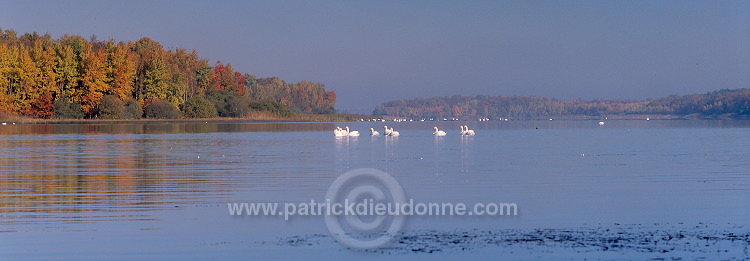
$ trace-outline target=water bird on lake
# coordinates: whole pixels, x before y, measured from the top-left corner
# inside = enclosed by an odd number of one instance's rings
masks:
[[[345,131],[339,127],[337,126],[335,130],[334,128],[334,136],[338,137],[347,136],[348,134],[349,133],[345,133]]]
[[[346,126],[346,130],[347,136],[351,136],[355,137],[360,135],[361,134],[357,131],[351,131],[351,133],[348,126]]]
[[[386,126],[384,126],[384,135],[388,135],[387,136],[391,135],[392,128],[390,129]]]
[[[374,128],[370,128],[371,134],[369,135],[376,136],[380,135],[380,134],[379,132],[374,130]]]
[[[605,123],[606,122],[600,121],[598,124],[601,126],[603,126]]]
[[[462,135],[471,136],[475,135],[475,134],[474,130],[468,129],[470,128],[466,125],[465,124],[462,128]]]
[[[444,131],[442,131],[437,128],[439,127],[434,127],[435,133],[434,131],[433,135],[438,136],[445,136],[448,134]]]
[[[389,131],[389,134],[387,135],[392,136],[400,136],[400,133],[397,131],[393,130],[392,126]]]

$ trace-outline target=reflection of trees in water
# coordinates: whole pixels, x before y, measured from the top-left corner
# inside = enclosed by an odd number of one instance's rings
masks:
[[[287,189],[289,180],[314,179],[309,174],[312,169],[328,168],[322,162],[330,157],[315,139],[299,138],[282,138],[276,132],[332,129],[336,125],[327,123],[301,124],[272,123],[266,124],[178,123],[174,124],[154,123],[137,124],[43,124],[9,125],[0,129],[0,222],[8,224],[52,224],[112,220],[148,219],[152,216],[144,211],[170,209],[177,205],[211,203],[237,189],[262,194],[274,190]],[[300,153],[288,154],[288,148],[298,148]]]
[[[0,213],[7,213],[1,219],[8,223],[55,222],[55,220],[34,220],[28,218],[30,213],[41,214],[60,221],[71,222],[85,221],[85,212],[121,212],[142,211],[159,208],[174,201],[174,197],[170,195],[176,192],[197,192],[186,177],[176,177],[170,168],[184,168],[187,163],[168,158],[163,151],[153,149],[156,141],[129,137],[120,135],[74,136],[59,135],[46,137],[42,135],[20,140],[12,140],[0,143],[0,162],[2,177],[0,183]],[[131,219],[130,215],[123,214],[120,218]],[[107,217],[119,217],[115,214]]]
[[[147,121],[143,121],[136,123],[94,123],[72,124],[20,124],[3,126],[0,130],[0,135],[35,134],[159,134],[192,133],[237,132],[293,132],[326,131],[335,129],[335,123],[242,123],[216,122],[199,122],[193,121],[189,122]]]

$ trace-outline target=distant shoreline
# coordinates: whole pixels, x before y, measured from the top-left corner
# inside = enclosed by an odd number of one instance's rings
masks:
[[[460,95],[389,101],[378,105],[373,112],[374,115],[390,115],[408,118],[491,118],[502,118],[519,119],[542,118],[601,119],[607,117],[629,119],[640,117],[678,119],[730,119],[739,118],[750,119],[750,87],[740,89],[724,89],[702,94],[672,95],[661,98],[642,100],[612,100],[596,99],[592,100],[574,99],[564,100],[535,96],[491,96],[487,95],[465,96]]]
[[[750,120],[750,116],[732,114],[712,115],[709,116],[696,114],[686,115],[660,114],[629,114],[623,115],[614,114],[610,115],[600,115],[596,116],[584,115],[562,115],[548,116],[530,117],[508,118],[508,120],[559,120],[648,120],[727,120]],[[407,119],[420,120],[424,118],[395,117],[391,116],[377,116],[389,121],[395,119]],[[502,119],[494,119],[490,118],[490,121],[499,121]],[[458,121],[466,121],[466,119],[458,119]],[[451,121],[451,119],[446,117],[447,121]],[[434,121],[438,121],[436,118]],[[439,121],[445,121],[441,119]]]
[[[654,120],[748,120],[750,117],[746,115],[739,116],[735,114],[705,115],[696,114],[684,115],[662,114],[635,114],[619,115],[616,114],[612,115],[591,116],[581,115],[569,115],[533,118],[540,120],[552,119],[555,120],[647,120],[645,119]]]
[[[207,118],[156,119],[41,119],[31,118],[19,116],[0,118],[0,122],[4,122],[7,124],[17,123],[24,124],[132,124],[155,123],[198,123],[202,122],[219,123],[234,123],[245,122],[264,123],[262,122],[275,123],[308,122],[344,122],[369,121],[376,119],[388,121],[392,121],[396,119],[409,119],[401,117],[365,115],[353,114],[322,114],[320,115],[299,115],[285,118],[281,117],[271,118],[231,118],[227,117]],[[591,116],[580,115],[548,116],[544,117],[507,119],[511,121],[567,120],[681,120],[750,120],[750,117],[737,117],[737,115],[715,115],[711,116],[699,115],[685,115],[634,114],[630,115],[613,115]],[[458,119],[457,121],[473,121],[466,119]],[[503,121],[500,119],[490,119],[490,121]],[[422,119],[412,119],[410,120],[417,121]],[[445,121],[441,119],[434,122]]]

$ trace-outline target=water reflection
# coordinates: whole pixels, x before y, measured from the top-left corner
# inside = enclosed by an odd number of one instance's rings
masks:
[[[430,136],[431,123],[400,124],[401,137],[380,136],[332,137],[333,123],[242,123],[184,123],[21,125],[0,127],[0,222],[7,225],[1,230],[10,231],[35,229],[30,224],[55,225],[103,221],[152,220],[162,218],[160,211],[181,210],[183,205],[224,202],[229,198],[260,200],[305,199],[324,194],[332,178],[353,168],[373,167],[394,175],[413,195],[435,200],[453,197],[464,200],[523,200],[526,211],[533,212],[524,219],[555,223],[558,217],[576,221],[587,218],[612,221],[628,217],[640,218],[631,210],[647,203],[651,209],[680,211],[705,219],[709,215],[687,207],[684,202],[728,202],[718,208],[729,217],[741,217],[737,205],[748,200],[747,151],[750,145],[747,128],[731,129],[747,123],[726,123],[680,122],[689,126],[666,129],[677,123],[651,122],[609,122],[603,128],[590,121],[531,121],[515,123],[477,123],[478,136],[461,136],[454,132],[444,137]],[[567,211],[556,203],[585,201],[594,206],[575,212]],[[351,123],[352,129],[370,129],[371,123]],[[616,201],[622,210],[607,208]]]
[[[461,163],[461,167],[460,172],[465,173],[469,172],[470,168],[471,147],[471,143],[473,140],[473,136],[469,136],[461,135],[461,140],[460,153],[461,157],[460,161]]]
[[[338,136],[334,137],[336,161],[336,165],[341,167],[337,168],[339,172],[345,172],[350,164],[351,163],[350,158],[350,146],[355,146],[357,142],[359,137]]]
[[[384,163],[385,163],[383,167],[386,172],[390,173],[394,173],[394,166],[399,155],[399,136],[383,136],[384,152],[385,156]]]
[[[235,132],[297,132],[320,131],[332,129],[335,127],[335,123],[246,123],[242,124],[234,123],[194,122],[178,122],[174,123],[166,122],[146,122],[144,123],[118,124],[102,124],[96,123],[84,124],[20,124],[3,126],[0,129],[0,135],[39,134],[159,134],[192,133]]]
[[[112,221],[155,220],[147,211],[175,209],[178,205],[214,202],[236,187],[271,189],[283,183],[278,175],[268,173],[257,164],[293,162],[292,166],[279,166],[281,170],[318,163],[317,155],[309,155],[303,150],[296,154],[287,152],[296,146],[314,148],[318,145],[307,138],[281,139],[272,137],[258,138],[248,134],[255,132],[279,133],[293,131],[313,131],[330,128],[331,124],[194,124],[166,124],[148,123],[111,125],[91,124],[67,125],[10,125],[0,129],[0,221],[7,225],[3,230],[14,231],[24,225],[65,224]],[[347,149],[344,165],[348,164],[348,148],[356,142],[356,138],[348,138],[338,146]],[[249,181],[245,178],[248,173],[259,173]],[[238,133],[236,137],[221,132]],[[280,170],[285,173],[297,173],[290,171]],[[296,161],[286,160],[292,156]]]
[[[149,141],[123,136],[100,135],[95,136],[71,135],[57,139],[32,138],[27,140],[10,140],[0,143],[0,166],[4,166],[0,172],[0,212],[4,223],[10,224],[67,222],[71,223],[86,222],[97,219],[124,220],[151,219],[144,215],[133,215],[133,212],[144,211],[175,202],[180,198],[165,196],[177,192],[193,193],[199,191],[192,187],[188,186],[189,182],[174,182],[175,178],[162,169],[182,168],[186,163],[172,160],[163,152],[147,149],[151,145]],[[91,217],[90,213],[99,213]]]
[[[434,136],[433,140],[434,144],[433,151],[434,151],[433,172],[436,175],[441,175],[445,172],[444,171],[441,166],[442,162],[446,160],[444,159],[443,159],[441,154],[443,153],[444,148],[443,148],[445,141],[445,137],[438,136]]]

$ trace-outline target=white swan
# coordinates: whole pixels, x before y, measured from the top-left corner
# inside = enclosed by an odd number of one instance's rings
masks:
[[[340,127],[336,127],[333,132],[334,132],[334,136],[339,137],[346,136],[348,135],[344,133],[344,129],[343,131]]]
[[[369,135],[376,136],[380,135],[380,134],[379,132],[374,130],[374,128],[370,128],[371,134]]]
[[[433,135],[438,136],[445,136],[448,134],[444,131],[439,130],[437,127],[434,127],[435,133],[434,131]]]
[[[346,130],[347,136],[351,136],[355,137],[360,135],[361,134],[357,131],[350,131],[348,126],[346,126]]]
[[[465,135],[466,131],[464,130],[464,126],[459,126],[461,130],[460,133],[460,135]]]
[[[387,126],[384,126],[384,135],[391,135],[392,128],[390,129],[389,130]]]
[[[464,129],[463,134],[464,135],[472,136],[476,134],[475,133],[474,130],[470,130],[468,126],[465,125],[463,129]]]
[[[400,136],[400,133],[397,131],[393,130],[393,128],[390,128],[389,133],[390,136]]]

